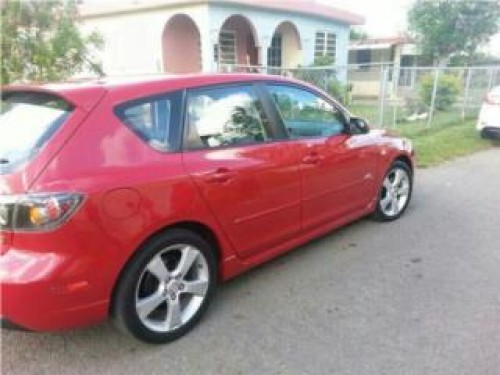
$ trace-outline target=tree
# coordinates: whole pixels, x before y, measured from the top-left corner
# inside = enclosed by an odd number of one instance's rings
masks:
[[[78,29],[79,16],[77,7],[74,1],[52,0],[6,0],[1,3],[1,64],[1,75],[2,85],[15,81],[53,81],[65,79],[84,71],[102,74],[101,66],[94,57],[94,52],[103,47],[103,39],[95,32],[85,37]]]
[[[453,54],[464,53],[468,56],[473,56],[478,47],[488,42],[491,36],[498,32],[500,25],[500,4],[499,0],[483,1],[451,0],[417,0],[409,12],[408,18],[410,30],[416,35],[423,55],[431,58],[436,63],[444,65]]]
[[[350,31],[350,40],[353,41],[360,41],[368,39],[368,35],[365,31],[358,29],[351,28]]]

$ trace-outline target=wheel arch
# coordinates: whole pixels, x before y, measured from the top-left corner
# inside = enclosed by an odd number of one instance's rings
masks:
[[[193,232],[199,235],[212,246],[218,266],[218,279],[221,279],[221,266],[223,257],[222,256],[221,244],[214,230],[207,225],[198,221],[182,221],[176,223],[170,224],[159,229],[150,235],[143,241],[139,245],[130,255],[121,268],[114,282],[109,301],[108,313],[112,313],[115,303],[116,294],[119,283],[122,278],[125,271],[132,260],[141,248],[155,237],[161,235],[166,232],[173,229],[185,229]]]
[[[405,154],[400,154],[396,156],[393,162],[399,161],[405,163],[409,168],[412,174],[414,173],[414,167],[412,159],[407,155]]]

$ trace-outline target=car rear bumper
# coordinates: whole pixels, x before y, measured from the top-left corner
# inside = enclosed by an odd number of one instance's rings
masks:
[[[10,330],[23,331],[27,331],[27,329],[9,321],[8,319],[0,317],[0,328]]]
[[[82,266],[74,259],[52,253],[39,253],[25,250],[11,249],[0,256],[0,278],[2,295],[1,299],[0,314],[2,321],[2,327],[39,331],[52,331],[65,329],[97,323],[105,319],[108,313],[108,305],[109,301],[101,296],[97,285],[92,283],[91,275],[83,272],[76,278],[66,278],[64,270],[70,270]]]

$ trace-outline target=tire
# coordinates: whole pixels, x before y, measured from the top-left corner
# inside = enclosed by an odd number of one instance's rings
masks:
[[[168,343],[186,334],[199,322],[213,298],[217,282],[217,263],[213,247],[201,237],[191,231],[183,229],[172,229],[154,237],[141,247],[133,258],[129,261],[121,275],[115,290],[111,312],[114,321],[120,330],[144,342],[156,344]]]
[[[375,220],[383,222],[394,221],[403,215],[407,208],[411,199],[413,188],[413,175],[409,166],[404,162],[397,160],[391,166],[385,176],[379,191],[376,209],[373,216]]]

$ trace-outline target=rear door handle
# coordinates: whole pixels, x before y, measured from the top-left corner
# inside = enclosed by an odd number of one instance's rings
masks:
[[[226,168],[218,168],[217,170],[209,174],[206,178],[206,182],[211,183],[223,183],[227,182],[232,179],[235,175],[235,173]]]

